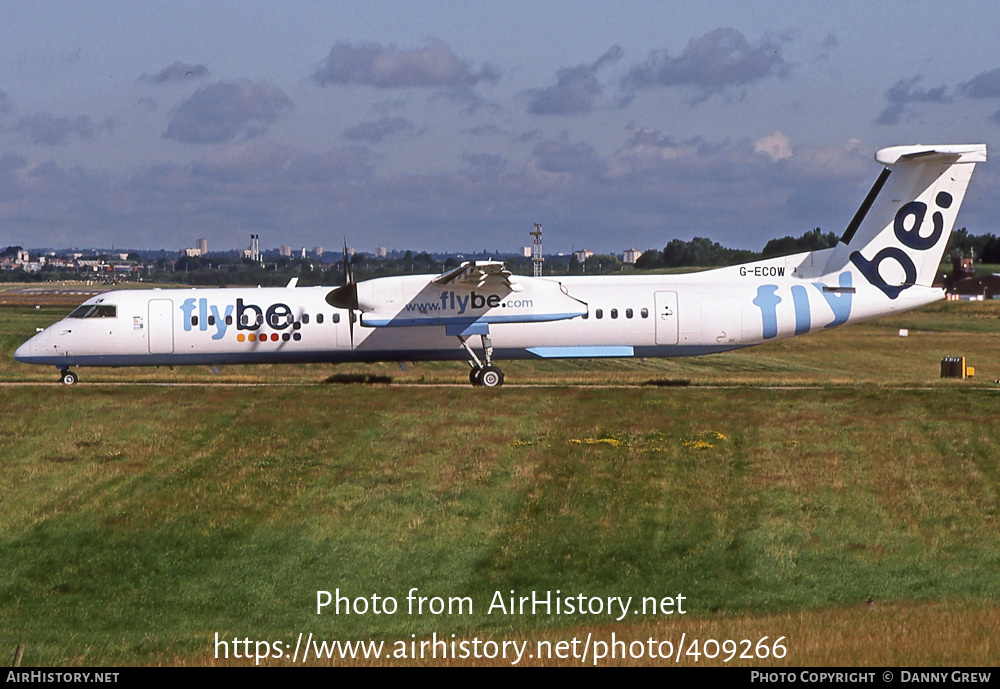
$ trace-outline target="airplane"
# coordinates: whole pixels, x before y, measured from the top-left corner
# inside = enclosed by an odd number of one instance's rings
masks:
[[[501,261],[469,261],[443,274],[386,277],[354,282],[345,259],[345,285],[334,287],[297,287],[295,278],[284,288],[231,288],[110,291],[94,297],[17,348],[14,357],[20,362],[55,366],[66,386],[79,380],[72,367],[168,366],[267,363],[467,360],[470,384],[494,389],[505,382],[497,360],[538,358],[671,357],[716,353],[784,339],[919,307],[945,297],[942,289],[931,286],[976,163],[986,161],[986,145],[968,145],[907,145],[881,149],[874,156],[882,171],[835,247],[688,274],[658,275],[528,277],[512,274]]]

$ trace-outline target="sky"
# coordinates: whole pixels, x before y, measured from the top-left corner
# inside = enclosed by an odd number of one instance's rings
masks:
[[[545,252],[661,248],[672,239],[710,238],[727,246],[760,250],[768,240],[817,228],[841,234],[879,173],[873,154],[884,146],[917,143],[985,143],[994,152],[1000,135],[1000,4],[989,2],[601,2],[581,0],[282,2],[5,0],[0,13],[0,246],[180,249],[206,237],[210,250],[242,249],[259,233],[262,247],[351,247],[453,251],[514,251],[529,244],[533,222],[543,224]],[[998,232],[1000,171],[990,162],[978,167],[957,223],[974,233]]]

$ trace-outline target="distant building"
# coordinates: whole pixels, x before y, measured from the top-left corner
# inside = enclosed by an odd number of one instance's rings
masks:
[[[973,258],[957,257],[953,261],[952,274],[945,277],[945,286],[949,294],[965,297],[978,296],[993,299],[1000,297],[1000,274],[994,274],[982,276],[977,276]]]
[[[201,250],[197,248],[187,248],[183,250],[182,254],[187,257],[200,257],[202,254]]]
[[[203,238],[196,239],[195,247],[201,252],[201,255],[206,255],[208,252],[208,248],[207,239]]]
[[[622,258],[624,264],[635,264],[638,259],[642,255],[643,251],[636,250],[631,248],[624,251],[623,254],[623,260]]]
[[[322,257],[324,253],[324,248],[321,246],[315,246],[312,250],[313,254],[318,258]]]
[[[286,257],[290,257],[292,253],[292,249],[291,245],[280,245],[279,250],[279,255]]]
[[[532,247],[528,246],[523,246],[525,247],[521,247],[521,256],[527,258],[531,258],[532,254]]]
[[[386,258],[388,252],[386,247],[376,247],[375,252],[375,258]]]
[[[595,254],[591,251],[587,250],[576,250],[573,254],[576,259],[579,263],[583,263]]]

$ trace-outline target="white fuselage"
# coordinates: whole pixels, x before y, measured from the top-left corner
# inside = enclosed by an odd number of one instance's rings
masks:
[[[389,277],[368,281],[376,294],[387,289],[397,296],[391,313],[358,313],[352,329],[350,311],[327,304],[328,287],[249,288],[112,291],[84,302],[105,307],[103,315],[63,318],[20,347],[14,356],[20,361],[60,367],[308,362],[444,360],[469,358],[454,331],[454,325],[487,323],[496,359],[591,357],[671,357],[719,352],[790,337],[915,307],[942,298],[942,290],[915,286],[904,293],[905,298],[890,299],[859,276],[851,264],[832,274],[809,277],[811,264],[823,251],[690,274],[671,275],[517,278],[523,289],[496,295],[429,286],[434,276]],[[583,315],[568,315],[560,305],[555,316],[540,294],[537,281],[558,284]]]

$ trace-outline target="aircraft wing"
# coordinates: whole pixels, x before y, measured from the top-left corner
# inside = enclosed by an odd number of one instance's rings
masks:
[[[511,272],[507,270],[504,263],[499,261],[473,261],[463,263],[456,268],[433,279],[432,282],[438,285],[449,285],[455,287],[482,288],[492,287],[498,289],[504,288],[514,291],[519,291],[515,284],[511,282]]]

